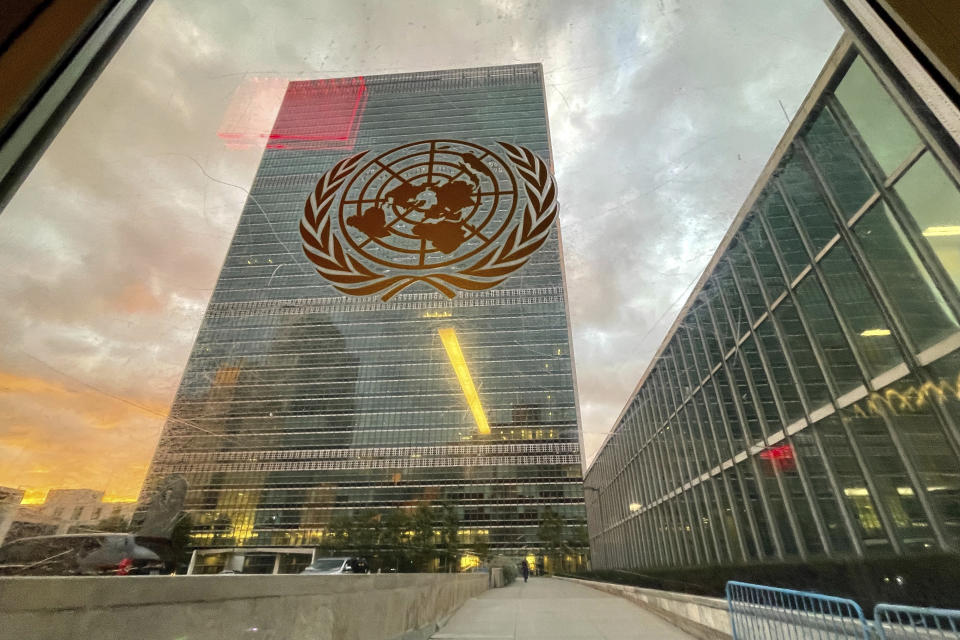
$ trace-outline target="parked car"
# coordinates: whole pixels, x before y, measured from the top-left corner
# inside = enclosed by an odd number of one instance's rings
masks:
[[[333,575],[357,573],[368,573],[368,567],[365,559],[353,557],[337,557],[333,558],[318,558],[310,565],[303,570],[300,574],[313,575]]]
[[[114,575],[158,574],[164,570],[163,562],[155,552],[137,543],[134,535],[127,533],[94,533],[44,536],[25,538],[0,546],[0,575],[11,576]]]

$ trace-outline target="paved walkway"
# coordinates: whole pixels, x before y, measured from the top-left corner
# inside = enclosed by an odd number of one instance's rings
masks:
[[[544,577],[531,578],[526,585],[521,579],[506,588],[492,589],[468,601],[432,639],[439,640],[688,640],[692,637],[627,600],[567,581]]]

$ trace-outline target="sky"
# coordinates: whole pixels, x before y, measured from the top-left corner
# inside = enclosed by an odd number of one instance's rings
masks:
[[[543,63],[556,175],[586,460],[593,458],[842,32],[822,0],[432,1],[242,0],[155,0],[0,217],[0,485],[23,488],[32,502],[56,487],[101,489],[114,498],[136,498],[262,153],[258,147],[226,148],[217,133],[235,93],[256,77],[272,86],[287,80],[535,62]]]

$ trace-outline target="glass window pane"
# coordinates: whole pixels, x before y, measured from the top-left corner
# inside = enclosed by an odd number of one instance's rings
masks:
[[[932,363],[926,369],[933,381],[920,387],[920,394],[915,403],[921,406],[937,403],[948,413],[955,422],[960,420],[960,352],[955,352]],[[941,472],[936,485],[926,487],[932,500],[938,504],[945,526],[955,545],[960,544],[960,476],[960,461],[952,453],[952,449],[945,447],[941,451],[934,452],[938,457],[946,456],[939,465]]]
[[[745,447],[741,422],[734,403],[733,395],[725,371],[721,367],[712,378],[716,381],[716,390],[719,395],[719,404],[713,404],[714,398],[708,397],[708,407],[717,407],[727,421],[727,425],[723,425],[721,416],[716,416],[717,420],[715,424],[719,427],[724,427],[724,431],[729,428],[730,445],[732,449],[731,455],[743,451]]]
[[[826,363],[841,395],[863,384],[863,380],[853,354],[815,276],[811,272],[800,284],[797,289],[797,300],[813,334],[812,338],[817,342],[826,359]]]
[[[787,297],[778,307],[774,313],[776,319],[781,328],[791,354],[797,368],[801,384],[801,388],[809,400],[811,410],[815,410],[830,402],[830,393],[810,342],[791,299]],[[770,354],[774,351],[765,338],[764,344]],[[817,313],[817,309],[810,313]]]
[[[809,262],[808,255],[780,193],[775,190],[770,190],[761,201],[760,208],[767,221],[784,261],[791,280],[796,277]]]
[[[817,508],[821,514],[827,531],[827,535],[835,551],[849,551],[851,547],[851,541],[844,524],[838,503],[839,496],[835,494],[828,478],[825,464],[816,443],[812,429],[804,429],[791,437],[796,457],[806,473],[812,487]]]
[[[741,347],[745,362],[757,392],[757,399],[760,406],[761,413],[768,426],[768,431],[772,433],[783,427],[780,418],[768,377],[765,372],[754,338],[750,336]]]
[[[750,308],[751,319],[755,321],[765,312],[765,305],[755,273],[744,246],[742,238],[738,237],[738,239],[729,251],[730,261],[739,281],[742,290]]]
[[[721,361],[722,358],[714,327],[707,304],[703,303],[695,311],[708,352],[708,361],[711,368]]]
[[[718,276],[721,286],[723,297],[729,310],[733,325],[733,335],[734,341],[738,341],[749,329],[750,324],[748,316],[743,306],[736,283],[732,275],[729,267],[724,266],[723,268],[718,270]]]
[[[852,449],[839,417],[829,416],[815,425],[822,440],[828,461],[834,472],[842,491],[842,496],[852,514],[868,552],[882,552],[890,550],[890,544],[878,515],[875,503],[875,497],[867,485],[861,468]]]
[[[874,186],[864,169],[856,149],[828,110],[824,108],[814,121],[804,138],[813,158],[837,202],[841,212],[848,216],[857,212],[875,190]]]
[[[919,145],[920,139],[914,129],[861,57],[857,57],[848,70],[834,93],[884,173],[888,175],[902,163],[910,152]]]
[[[806,159],[801,152],[793,152],[786,161],[780,175],[780,181],[797,214],[799,221],[809,240],[813,254],[818,253],[838,232],[834,217],[829,207]]]
[[[766,320],[758,328],[756,334],[763,349],[769,363],[771,384],[776,387],[784,407],[786,420],[788,425],[803,417],[803,410],[793,377],[790,372],[780,343],[777,338],[771,321]]]
[[[897,381],[873,396],[874,404],[868,404],[867,409],[880,409],[892,422],[928,496],[933,510],[946,529],[953,545],[960,539],[960,462],[947,441],[941,424],[931,409],[931,404],[937,401],[938,394],[933,386],[921,386],[913,376],[907,376]]]
[[[925,548],[935,548],[935,542],[926,517],[907,475],[903,462],[892,441],[882,416],[883,410],[873,397],[841,410],[841,418],[848,423],[863,453],[863,457],[877,486],[877,499],[885,506],[889,513],[901,543],[910,550],[921,550]]]
[[[904,322],[905,327],[919,348],[923,349],[954,333],[957,328],[957,323],[940,293],[934,286],[932,280],[885,204],[881,200],[853,227],[868,260],[875,271],[891,305]]]
[[[717,277],[710,280],[713,286],[705,290],[705,296],[709,298],[710,308],[712,312],[714,325],[716,328],[722,355],[726,355],[733,345],[733,336],[728,317],[726,313],[722,299],[719,294],[719,288],[720,284]]]
[[[745,436],[749,439],[748,445],[752,445],[762,440],[763,434],[755,405],[745,377],[745,373],[739,357],[735,354],[728,362],[730,370],[731,381],[744,413],[745,425],[742,419],[732,423],[734,427],[746,428]]]
[[[753,256],[769,300],[773,302],[784,290],[786,285],[781,271],[768,242],[767,236],[759,219],[753,219],[744,225],[741,235],[746,241],[748,247]]]
[[[847,323],[858,351],[865,357],[869,375],[875,376],[901,363],[902,357],[875,300],[866,287],[859,271],[844,244],[840,241],[821,261],[824,277],[833,294],[839,313]]]
[[[926,240],[931,246],[955,284],[960,288],[960,191],[929,151],[896,184],[896,191],[919,226]]]

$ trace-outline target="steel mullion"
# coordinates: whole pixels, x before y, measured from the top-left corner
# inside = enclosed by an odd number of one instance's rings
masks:
[[[692,424],[687,416],[686,405],[679,408],[677,412],[678,424],[685,424],[687,428],[679,431],[689,433],[690,447],[693,457],[693,468],[695,472],[691,470],[691,461],[684,450],[684,462],[690,483],[701,475],[695,440],[693,433]],[[683,362],[684,374],[686,378],[685,359],[678,341],[683,339],[677,332],[673,352],[673,365],[672,372],[676,380],[676,384],[682,387],[682,380],[680,380],[680,367],[677,361],[678,356]],[[694,495],[693,500],[694,510],[697,515],[697,528],[700,532],[699,541],[705,556],[710,557],[709,546],[703,526],[703,518],[699,503]],[[693,395],[690,394],[687,403],[693,403]]]
[[[785,440],[795,450],[791,435],[787,433],[788,420],[786,410],[778,388],[771,382],[774,378],[769,360],[764,347],[752,323],[749,330],[777,410]],[[805,468],[805,464],[796,456],[797,471],[820,538],[826,555],[831,555],[832,547],[813,487]],[[757,282],[767,319],[773,326],[773,314],[771,297],[765,286],[761,284],[761,276],[756,257],[744,241],[742,249]],[[760,226],[778,266],[781,277],[786,285],[785,290],[790,291],[789,282],[784,259],[765,224],[762,214],[758,211],[754,213],[754,223]],[[779,486],[784,496],[785,504],[789,499],[779,469],[775,468]],[[800,544],[802,540],[802,534],[797,524],[793,531]],[[739,275],[733,270],[734,279],[737,283],[743,297],[743,288],[739,281]],[[796,517],[792,504],[788,510]],[[797,548],[805,548],[804,542]],[[801,557],[805,557],[805,553],[801,551]],[[745,357],[744,366],[748,368]]]
[[[676,489],[681,492],[675,497],[681,498],[685,509],[690,526],[690,531],[696,564],[701,564],[700,551],[701,541],[698,537],[694,528],[693,517],[693,512],[690,507],[689,499],[682,487],[690,480],[684,480],[682,462],[685,458],[685,453],[681,454],[678,432],[679,418],[679,406],[673,416],[673,424],[668,423],[664,428],[665,443],[674,451],[673,463],[674,469],[677,474]],[[670,373],[670,367],[674,365],[673,359],[675,355],[671,354],[671,359],[661,358],[662,368],[658,367],[658,371],[653,372],[660,378],[662,384],[670,387],[672,396],[676,398],[678,394],[674,388]],[[671,431],[674,433],[668,435],[665,431]]]
[[[835,222],[840,228],[840,235],[845,240],[850,254],[855,264],[860,271],[865,285],[874,297],[907,366],[910,371],[919,370],[919,364],[913,354],[919,352],[918,345],[914,344],[899,316],[893,309],[888,297],[879,284],[879,280],[874,270],[867,260],[857,237],[847,225],[833,195],[807,147],[800,139],[795,143],[803,152]],[[898,433],[885,412],[881,417],[901,460],[927,518],[938,544],[945,552],[952,549],[938,512],[934,509],[925,486],[920,477],[912,458],[904,447]],[[844,128],[844,123],[835,115],[838,123],[849,139],[851,133]],[[829,283],[824,280],[821,284],[826,292],[831,289]],[[867,388],[872,390],[872,382]],[[863,372],[869,372],[864,367]]]
[[[789,525],[794,536],[801,559],[806,560],[809,555],[792,499],[786,488],[784,479],[779,469],[774,466],[774,475],[787,515]],[[757,387],[747,357],[741,347],[738,351],[746,382],[754,404],[754,408],[760,422],[765,447],[769,447],[770,427],[765,416]],[[779,415],[784,438],[790,443],[789,437],[786,433],[786,421],[778,393],[770,382],[772,377],[763,357],[761,347],[751,323],[747,330],[748,340],[752,339],[758,355]],[[747,301],[739,277],[731,263],[730,270],[742,306],[746,309]],[[760,287],[761,295],[766,310],[769,315],[769,302],[764,288]],[[753,268],[752,256],[745,245],[744,250]],[[819,531],[820,524],[816,510],[814,516]],[[783,273],[781,273],[785,286],[788,286]],[[808,490],[801,477],[801,484]],[[755,278],[760,275],[755,271]],[[820,536],[825,540],[825,534]],[[760,215],[754,212],[754,216]]]
[[[888,177],[884,177],[883,172],[873,160],[872,155],[858,136],[852,133],[855,128],[841,103],[832,95],[828,101],[830,110],[838,125],[854,146],[863,161],[864,168],[877,189],[881,199],[885,204],[915,253],[956,320],[960,320],[960,293],[931,245],[924,239],[919,225],[897,193],[895,187],[897,181],[926,154],[930,154],[937,163],[942,166],[937,155],[923,143]],[[955,456],[960,460],[960,424],[936,402],[931,404],[947,439],[954,451]],[[909,351],[908,366],[919,374],[923,381],[935,382],[915,358],[913,351]],[[960,186],[950,172],[944,171],[951,183],[960,191]],[[856,221],[852,220],[847,225],[852,228]],[[914,345],[918,354],[922,351],[918,345]]]
[[[734,455],[732,444],[733,440],[732,432],[722,406],[716,407],[721,419],[722,435],[718,429],[707,405],[708,398],[704,394],[704,405],[718,456],[718,463],[723,484],[737,536],[742,559],[746,562],[750,559],[746,544],[746,533],[743,529],[740,518],[735,509],[736,501],[728,478],[723,472],[722,464],[726,458],[720,449],[721,435],[725,436],[730,458]],[[760,545],[758,531],[753,517],[752,510],[745,506],[744,510],[747,515],[747,526],[761,557],[764,555]],[[696,326],[705,358],[709,353],[704,330],[696,314],[692,314],[693,321]],[[723,402],[715,377],[711,374],[708,378],[707,384],[713,389],[713,393],[719,404]],[[735,473],[741,494],[745,496],[743,484],[734,465]]]
[[[848,422],[841,417],[841,425],[864,479],[872,495],[874,504],[888,540],[895,553],[901,553],[901,547],[893,519],[880,497],[877,484]],[[788,290],[793,306],[831,395],[831,403],[839,414],[835,399],[841,396],[837,386],[819,342],[813,339],[814,333],[804,310],[797,300],[793,288]],[[780,189],[789,215],[798,233],[810,261],[811,271],[822,284],[823,275],[817,262],[813,259],[815,255],[805,230],[799,222],[799,215],[785,189],[776,181]],[[830,292],[824,289],[824,295],[833,314],[849,347],[849,331],[845,331]],[[848,505],[841,499],[842,511],[846,518],[851,520],[848,524],[848,531],[856,532]],[[860,369],[862,379],[864,366],[857,351],[851,348],[852,353]],[[778,321],[774,326],[778,329],[781,340],[787,339]],[[860,540],[858,531],[851,539]],[[811,422],[809,412],[807,418]],[[813,409],[808,406],[807,411]],[[802,398],[806,397],[804,392]]]
[[[659,426],[653,442],[655,453],[659,454],[658,466],[666,475],[665,490],[662,495],[667,495],[678,487],[676,480],[672,477],[673,473],[672,465],[667,462],[666,457],[667,453],[664,441],[665,437],[664,430],[666,423],[663,417],[665,410],[662,390],[654,380],[652,391],[654,395],[654,409],[657,413],[657,422]],[[678,496],[664,500],[674,525],[672,528],[680,554],[681,566],[686,566],[689,560],[685,542],[681,537],[680,532],[676,530],[676,526],[681,524],[682,520],[675,500]],[[652,376],[657,376],[657,369],[654,369]]]
[[[774,519],[768,496],[761,480],[759,467],[756,461],[756,457],[749,452],[753,445],[744,407],[736,386],[736,381],[732,373],[728,360],[722,359],[721,366],[725,372],[736,412],[741,424],[741,430],[743,434],[747,459],[754,474],[754,481],[760,498],[761,506],[767,518],[767,528],[773,542],[776,555],[781,560],[785,558],[785,554],[782,540]],[[717,287],[721,305],[730,325],[732,317],[723,296],[718,282]],[[708,307],[708,311],[715,325],[719,322],[714,315],[712,308]],[[733,351],[739,351],[738,345]],[[745,499],[748,494],[744,494]]]
[[[792,381],[797,391],[808,427],[812,433],[838,507],[850,540],[858,556],[863,556],[863,543],[855,526],[848,506],[840,497],[842,490],[831,461],[827,459],[822,440],[811,417],[813,408],[800,379],[799,370],[791,352],[783,329],[770,306],[769,296],[764,287],[760,287],[761,295],[767,308],[768,320],[781,349]],[[829,556],[833,553],[832,544],[826,531],[826,526],[812,482],[806,469],[806,463],[801,464],[797,456],[798,468],[808,500],[817,523],[818,532],[824,544],[825,553]],[[787,275],[786,262],[777,244],[768,220],[758,211],[756,222],[762,229],[783,276]],[[754,331],[754,339],[766,373],[772,379],[771,368],[765,348]],[[787,425],[786,411],[779,390],[771,386],[783,424]],[[778,178],[773,178],[786,206],[791,223],[795,226],[795,212],[791,212],[792,204],[787,202]],[[745,252],[756,275],[759,271],[755,258],[745,245]],[[792,289],[788,285],[786,295],[796,311],[798,307]],[[811,263],[810,247],[801,236],[801,242]],[[785,437],[793,447],[792,437],[784,429]],[[816,357],[816,350],[811,347]]]
[[[652,436],[647,447],[648,454],[653,464],[646,467],[652,483],[653,490],[650,501],[652,511],[660,533],[660,542],[662,547],[663,565],[668,566],[673,565],[678,567],[678,552],[674,546],[674,541],[668,533],[668,529],[662,511],[658,507],[664,503],[657,505],[652,504],[667,493],[662,484],[663,477],[656,471],[662,468],[659,462],[655,447],[651,445],[653,441]],[[655,401],[648,388],[647,393],[647,401],[643,406],[648,433],[651,429],[655,430],[654,415],[651,406]]]

